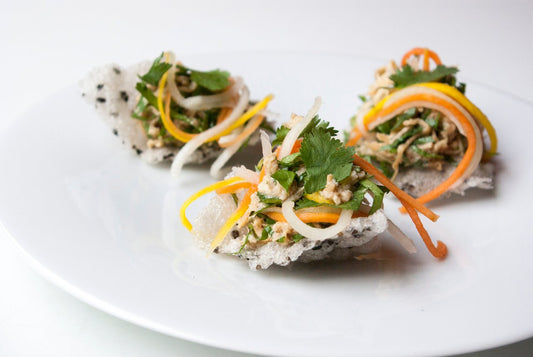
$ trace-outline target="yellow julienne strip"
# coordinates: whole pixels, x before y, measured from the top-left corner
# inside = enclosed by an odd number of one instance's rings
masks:
[[[490,147],[489,151],[485,153],[484,159],[489,158],[497,153],[497,146],[498,142],[496,133],[494,128],[487,117],[483,113],[480,109],[476,106],[465,96],[457,89],[444,83],[428,82],[425,83],[415,84],[415,86],[421,86],[435,89],[443,93],[456,100],[460,104],[478,120],[486,130],[490,140]]]
[[[237,209],[228,219],[220,229],[215,237],[211,243],[209,253],[212,253],[222,242],[230,230],[247,211],[249,207],[251,202],[251,195],[257,191],[257,185],[249,189],[244,196],[239,205]]]
[[[392,93],[391,93],[384,98],[368,111],[363,118],[363,124],[366,129],[369,123],[369,119],[373,118],[379,112],[380,112],[384,105],[388,100],[391,97]]]
[[[163,107],[163,93],[167,79],[168,75],[168,70],[162,77],[159,83],[157,99],[158,109],[160,113],[161,119],[166,130],[174,137],[178,140],[182,142],[188,142],[193,138],[188,135],[184,135],[179,129],[177,129],[175,125],[170,118],[167,118]]]
[[[230,134],[233,130],[243,125],[248,120],[254,116],[260,111],[266,107],[269,102],[273,99],[273,95],[269,94],[259,102],[257,103],[245,113],[228,128],[222,132],[210,138],[208,141],[213,141],[218,139],[223,136]]]
[[[202,189],[190,196],[182,205],[180,209],[179,215],[183,225],[190,231],[192,230],[192,225],[186,216],[186,210],[190,204],[200,197],[206,194],[216,190],[223,187],[239,182],[244,181],[244,179],[239,177],[234,177],[217,182]]]

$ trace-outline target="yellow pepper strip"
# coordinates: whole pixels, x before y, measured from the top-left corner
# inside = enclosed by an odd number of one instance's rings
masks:
[[[236,211],[231,215],[221,228],[211,243],[209,253],[212,253],[222,242],[228,233],[237,222],[246,212],[251,202],[251,195],[257,191],[257,186],[252,186],[247,192],[239,204]]]
[[[233,130],[243,125],[247,121],[254,116],[260,111],[266,107],[269,102],[273,99],[273,95],[269,94],[259,102],[255,104],[255,105],[246,112],[226,130],[215,136],[211,137],[208,141],[213,141],[218,139],[223,136],[230,134]]]
[[[215,183],[204,188],[200,190],[188,198],[183,204],[180,209],[179,215],[183,225],[190,231],[192,230],[192,225],[186,216],[186,210],[190,204],[200,197],[206,194],[226,186],[231,185],[237,182],[246,181],[242,178],[238,177],[233,177],[228,179]]]
[[[163,106],[163,93],[167,79],[168,75],[168,70],[162,77],[159,84],[157,100],[158,108],[164,126],[167,131],[174,137],[178,140],[182,142],[188,142],[196,135],[187,133],[177,128],[170,118],[165,113]],[[170,100],[169,98],[167,107],[170,108]]]
[[[308,199],[318,203],[334,204],[334,202],[333,201],[322,197],[319,192],[315,192],[310,194],[305,194],[305,197]]]
[[[437,90],[456,100],[460,104],[477,119],[486,130],[490,140],[490,148],[486,153],[485,151],[484,159],[488,159],[497,153],[497,136],[494,128],[487,117],[483,114],[479,108],[477,107],[458,90],[453,87],[443,83],[429,82],[416,84],[418,86],[429,87]]]

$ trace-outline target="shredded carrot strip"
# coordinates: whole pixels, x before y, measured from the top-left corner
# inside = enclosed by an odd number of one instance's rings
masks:
[[[217,124],[219,124],[225,120],[229,115],[232,111],[232,108],[226,107],[221,108],[221,109],[217,118]]]
[[[290,154],[293,154],[300,151],[302,141],[304,141],[301,139],[297,139],[292,149],[291,150]],[[279,160],[279,151],[280,153],[281,146],[278,146],[276,150],[275,151],[276,156]]]
[[[354,128],[352,132],[351,137],[349,140],[346,144],[346,146],[353,146],[359,141],[362,136],[362,133],[356,128]]]
[[[467,148],[461,161],[453,172],[448,178],[435,188],[417,199],[420,203],[426,203],[437,198],[449,189],[450,186],[457,181],[466,170],[475,153],[477,140],[475,134],[474,129],[469,121],[458,108],[451,104],[447,101],[433,95],[427,94],[417,94],[405,97],[395,102],[388,107],[384,109],[379,113],[377,118],[388,115],[399,107],[408,103],[416,101],[418,102],[423,101],[429,102],[438,105],[447,109],[457,118],[462,125],[464,132],[468,142]]]
[[[219,194],[235,193],[236,192],[243,189],[250,188],[253,184],[245,180],[245,182],[238,182],[234,184],[222,187],[216,190],[216,193]]]
[[[238,142],[244,138],[249,136],[250,135],[260,126],[263,121],[264,117],[263,115],[258,115],[259,119],[255,120],[257,121],[251,125],[244,130],[238,135],[230,141],[221,143],[220,138],[218,141],[219,146],[223,148],[225,148],[233,145]]]
[[[437,246],[434,245],[428,233],[424,227],[415,209],[406,202],[402,200],[400,201],[407,211],[421,237],[427,248],[432,255],[437,258],[442,258],[446,256],[447,252],[447,246],[441,241],[437,241]]]
[[[419,212],[431,220],[436,221],[439,217],[439,216],[402,190],[394,184],[382,173],[370,163],[365,160],[358,155],[354,155],[353,158],[355,164],[359,166],[365,171],[372,175],[382,184],[386,187],[399,199],[404,201],[410,205]]]
[[[484,159],[486,160],[493,156],[497,153],[497,149],[498,141],[495,129],[489,120],[481,110],[476,106],[463,94],[455,88],[449,85],[443,83],[430,82],[420,83],[414,85],[435,89],[445,94],[455,100],[469,112],[486,130],[490,141],[490,149],[484,153]]]
[[[429,71],[430,67],[429,60],[429,52],[428,48],[426,48],[424,49],[423,66],[423,70],[425,71]]]
[[[243,181],[243,179],[239,177],[233,177],[231,178],[217,182],[202,189],[190,196],[182,205],[180,209],[179,215],[183,225],[190,231],[192,229],[192,225],[186,216],[186,210],[190,204],[200,197],[208,193],[216,190],[222,187],[233,184],[240,181]]]
[[[254,185],[248,190],[239,204],[236,210],[224,224],[219,231],[211,243],[210,248],[210,253],[214,251],[222,242],[228,233],[241,217],[247,210],[251,202],[251,195],[257,191],[257,186]]]
[[[401,65],[404,66],[407,64],[407,60],[413,55],[418,56],[423,55],[427,49],[428,56],[434,61],[436,65],[438,65],[442,64],[442,63],[439,57],[435,52],[430,50],[426,48],[422,48],[418,47],[412,49],[406,53],[404,55],[401,62]],[[429,62],[428,64],[428,70],[429,68]]]
[[[173,122],[170,117],[170,93],[167,93],[166,99],[167,105],[167,111],[164,110],[163,105],[163,93],[168,75],[167,71],[162,77],[159,84],[158,93],[157,99],[158,109],[160,113],[161,119],[166,130],[174,137],[180,141],[184,142],[188,142],[198,134],[193,134],[187,133],[177,128]]]
[[[299,219],[305,223],[326,223],[335,224],[338,220],[341,214],[328,212],[323,213],[319,213],[301,212],[295,211],[296,214]],[[270,218],[276,221],[281,222],[287,222],[286,219],[281,212],[265,212],[264,214]],[[353,212],[352,218],[363,217],[369,216],[361,212]]]

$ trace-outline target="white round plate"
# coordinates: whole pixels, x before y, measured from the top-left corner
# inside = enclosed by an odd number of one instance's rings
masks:
[[[397,212],[398,202],[387,200],[387,212],[416,242],[419,252],[415,255],[404,254],[390,237],[384,237],[387,256],[382,260],[323,262],[251,272],[245,262],[231,256],[210,256],[197,249],[190,234],[180,225],[177,212],[182,202],[192,193],[215,180],[209,177],[207,167],[187,167],[179,179],[171,179],[167,166],[149,166],[124,147],[82,99],[76,87],[67,88],[34,107],[9,128],[0,143],[0,221],[42,274],[75,296],[111,314],[162,333],[210,345],[259,354],[301,356],[327,355],[388,356],[413,355],[442,355],[484,349],[533,336],[533,258],[532,221],[529,210],[532,199],[531,139],[533,107],[507,94],[470,82],[467,94],[490,117],[500,136],[496,191],[471,191],[466,198],[456,198],[430,206],[442,217],[437,223],[425,222],[434,240],[443,240],[449,247],[449,255],[443,262],[432,258],[419,240],[411,221]],[[255,99],[274,92],[271,110],[282,114],[278,123],[288,119],[290,112],[305,113],[317,95],[324,97],[320,116],[342,130],[358,106],[357,94],[365,92],[379,61],[336,55],[254,53],[183,57],[183,62],[199,68],[221,67],[245,78]],[[202,204],[198,204],[189,211],[192,217]]]

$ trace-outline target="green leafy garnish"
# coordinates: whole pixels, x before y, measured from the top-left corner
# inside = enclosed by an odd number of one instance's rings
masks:
[[[273,232],[272,226],[268,225],[263,228],[263,229],[261,237],[260,236],[259,240],[265,240],[272,236]]]
[[[368,179],[364,179],[359,182],[360,185],[366,189],[370,190],[372,192],[373,198],[373,202],[369,214],[371,214],[375,213],[378,209],[382,207],[383,198],[385,193],[389,191],[384,188],[385,187],[381,187],[375,184],[375,183]]]
[[[417,146],[416,145],[412,145],[411,147],[410,145],[410,149],[421,156],[425,158],[435,159],[439,159],[440,160],[444,159],[444,156],[434,153],[429,153],[421,149]]]
[[[291,236],[291,240],[294,242],[297,242],[303,239],[304,238],[305,238],[304,236],[298,233],[296,233]]]
[[[139,77],[142,81],[152,85],[157,86],[163,74],[167,72],[172,66],[172,64],[164,62],[160,62],[163,56],[162,52],[161,55],[154,60],[151,67],[148,72],[144,75]]]
[[[433,116],[428,116],[425,120],[425,121],[432,129],[437,130],[438,128],[441,115],[439,112],[435,112],[437,113]]]
[[[427,143],[431,143],[435,141],[434,140],[432,136],[426,136],[418,138],[413,142],[413,145],[418,145]]]
[[[302,163],[300,151],[292,154],[288,155],[279,161],[279,165],[283,167],[290,168],[296,166],[298,166]]]
[[[396,152],[398,146],[405,142],[408,139],[414,135],[417,134],[423,130],[424,129],[420,126],[417,126],[413,127],[403,134],[391,144],[381,147],[380,150],[394,152]]]
[[[312,193],[321,190],[325,187],[328,175],[331,173],[338,183],[350,175],[353,164],[353,156],[356,150],[352,147],[345,147],[341,141],[332,137],[331,131],[326,128],[321,127],[317,127],[312,129],[309,133],[305,135],[301,145],[300,151],[302,159],[306,167],[306,171],[305,184],[304,188],[306,193]]]
[[[276,197],[270,197],[265,195],[258,192],[257,194],[261,202],[266,203],[264,204],[272,205],[281,204],[282,202],[282,200]]]
[[[288,192],[290,187],[292,184],[296,175],[293,171],[285,170],[279,170],[274,173],[270,176],[280,183],[281,186]]]
[[[229,86],[230,84],[229,78],[230,76],[229,72],[217,69],[212,71],[204,72],[191,70],[190,78],[199,85],[212,91],[218,91],[223,90]]]
[[[394,83],[394,88],[403,88],[417,83],[430,82],[441,82],[448,76],[456,74],[459,70],[455,67],[447,67],[443,65],[439,65],[432,71],[414,71],[410,65],[404,65],[399,71],[389,77]]]

